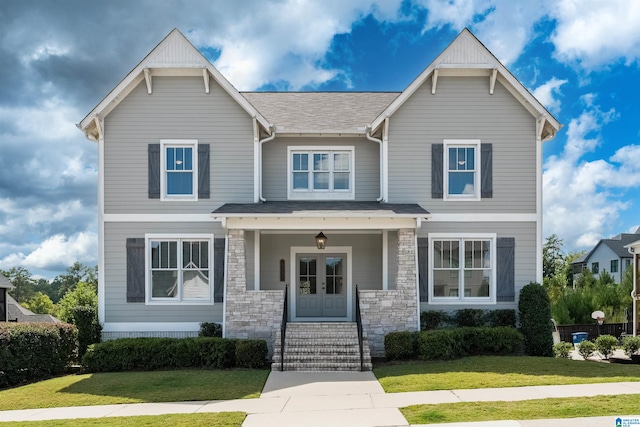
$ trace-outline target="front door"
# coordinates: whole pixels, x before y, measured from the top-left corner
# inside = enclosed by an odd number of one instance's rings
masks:
[[[296,318],[343,318],[347,316],[347,305],[346,254],[296,254]]]

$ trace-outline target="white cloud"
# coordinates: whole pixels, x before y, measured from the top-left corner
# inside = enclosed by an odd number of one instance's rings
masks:
[[[620,148],[608,161],[603,159],[591,161],[582,160],[585,155],[594,151],[600,144],[600,131],[605,124],[617,117],[614,110],[603,112],[596,106],[592,106],[578,117],[571,120],[568,126],[566,147],[560,155],[549,157],[544,166],[544,235],[558,234],[563,237],[568,247],[575,249],[584,249],[595,245],[603,236],[608,235],[623,211],[631,204],[620,200],[619,193],[640,186],[640,146],[631,145]]]
[[[536,98],[540,102],[553,114],[557,114],[560,112],[561,102],[559,98],[561,94],[560,91],[560,87],[569,81],[565,79],[558,79],[553,76],[550,80],[534,89],[532,93]]]
[[[43,241],[31,252],[27,254],[21,253],[17,253],[11,254],[0,260],[0,268],[9,268],[17,266],[21,266],[29,269],[63,269],[77,261],[90,265],[97,263],[97,234],[92,232],[82,232],[71,236],[66,236],[62,234],[57,234],[50,237]]]
[[[551,39],[555,46],[555,56],[563,62],[576,63],[588,70],[604,67],[623,58],[626,64],[637,62],[640,54],[640,3],[636,0],[611,0],[603,1],[561,0],[556,3],[553,12],[557,25]]]

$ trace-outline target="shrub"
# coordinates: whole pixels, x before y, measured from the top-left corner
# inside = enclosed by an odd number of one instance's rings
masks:
[[[446,360],[475,355],[496,354],[515,354],[521,351],[523,336],[515,328],[505,327],[490,328],[486,327],[465,327],[419,332],[416,339],[417,352],[419,359],[430,360]]]
[[[78,328],[78,358],[81,360],[85,353],[89,345],[101,342],[101,332],[102,328],[98,321],[97,310],[95,307],[83,306],[79,306],[71,309],[71,315],[73,324]]]
[[[217,337],[222,338],[222,327],[220,324],[213,322],[204,322],[200,323],[200,327],[199,336],[202,337]]]
[[[586,360],[594,354],[596,350],[596,344],[590,341],[585,340],[580,343],[578,347],[578,353]]]
[[[551,357],[553,354],[553,345],[550,302],[548,295],[544,288],[540,285],[536,283],[530,283],[522,288],[520,292],[519,303],[518,307],[521,327],[521,331],[524,337],[524,350],[527,355]]]
[[[441,311],[423,311],[420,315],[420,326],[422,331],[438,329],[443,323],[447,322],[449,316],[445,312]]]
[[[456,311],[455,317],[455,321],[458,327],[479,327],[484,326],[485,321],[485,317],[484,310],[467,308]]]
[[[625,353],[629,357],[634,354],[640,354],[640,336],[627,336],[623,338],[622,343],[623,349]]]
[[[487,311],[486,316],[486,322],[492,327],[509,327],[516,328],[516,315],[515,310],[511,309],[501,309],[495,310]]]
[[[263,340],[236,340],[236,350],[235,354],[236,358],[236,366],[246,368],[264,368],[268,350],[267,343]]]
[[[417,332],[401,331],[399,332],[392,332],[386,335],[384,341],[385,353],[387,360],[397,360],[414,358],[416,356],[417,336]]]
[[[77,330],[73,325],[65,324],[30,323],[0,324],[0,384],[0,388],[39,379],[62,373],[75,357],[77,350]]]
[[[618,344],[618,340],[614,336],[610,335],[600,335],[595,341],[597,351],[601,354],[603,358],[608,359],[610,355],[614,353],[615,348]]]
[[[553,346],[553,349],[555,357],[558,358],[569,359],[571,350],[573,350],[573,346],[571,343],[565,342],[559,342]]]
[[[91,345],[82,360],[83,368],[89,372],[101,372],[139,370],[148,370],[186,368],[214,368],[221,369],[235,367],[238,363],[236,358],[239,354],[242,358],[242,366],[258,364],[254,361],[260,358],[263,366],[266,355],[266,342],[259,340],[236,340],[211,337],[193,338],[128,338],[108,341]],[[238,343],[243,347],[238,354],[237,350]],[[244,341],[252,341],[248,345]]]

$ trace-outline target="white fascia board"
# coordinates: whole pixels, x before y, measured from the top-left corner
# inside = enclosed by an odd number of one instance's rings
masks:
[[[200,327],[199,322],[104,322],[102,332],[190,332],[199,331]]]
[[[640,253],[640,240],[636,241],[624,246],[629,252],[630,254],[639,253]]]
[[[427,222],[537,222],[539,216],[535,213],[525,214],[495,213],[484,214],[472,213],[458,214],[444,213],[440,214],[436,213],[432,213]]]
[[[226,223],[227,229],[264,230],[321,230],[366,230],[370,229],[379,230],[396,230],[402,228],[409,228],[413,229],[417,228],[417,221],[416,217],[396,217],[392,218],[370,217],[298,217],[237,217],[227,218]]]

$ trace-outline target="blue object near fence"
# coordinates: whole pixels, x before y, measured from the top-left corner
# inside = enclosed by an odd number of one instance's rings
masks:
[[[586,332],[576,332],[571,334],[572,336],[572,341],[574,345],[577,344],[578,344],[588,339],[588,333]]]

